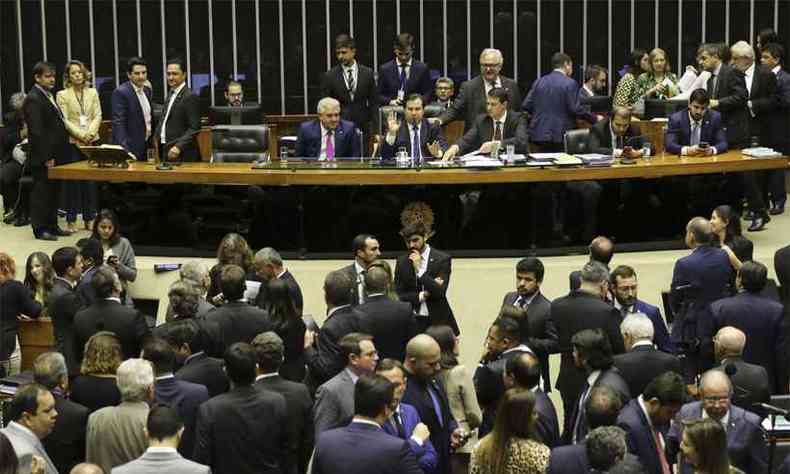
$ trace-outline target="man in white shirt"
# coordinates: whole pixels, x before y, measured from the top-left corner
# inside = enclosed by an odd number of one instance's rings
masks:
[[[200,129],[200,110],[199,99],[186,84],[186,65],[184,60],[180,58],[175,58],[167,61],[167,80],[170,91],[166,99],[162,120],[158,125],[154,136],[159,145],[159,155],[161,160],[177,160],[183,162],[196,161],[200,159],[196,142],[196,137]]]

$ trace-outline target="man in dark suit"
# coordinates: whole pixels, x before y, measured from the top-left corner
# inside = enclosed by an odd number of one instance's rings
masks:
[[[787,327],[784,317],[784,307],[774,300],[759,296],[767,281],[767,267],[760,262],[750,261],[744,263],[738,272],[736,283],[739,292],[734,296],[716,301],[711,304],[712,324],[712,332],[717,332],[721,327],[730,326],[739,329],[746,334],[746,345],[743,351],[743,360],[748,363],[759,365],[766,368],[773,394],[786,394],[788,385],[787,348]]]
[[[614,357],[614,364],[628,384],[630,392],[635,395],[642,393],[646,386],[657,376],[665,372],[674,372],[682,375],[680,360],[674,355],[659,350],[653,345],[654,335],[654,324],[644,313],[636,312],[627,315],[621,324],[621,331],[627,352]]]
[[[774,145],[777,151],[787,155],[790,150],[790,141],[786,132],[790,127],[790,75],[783,67],[785,52],[784,47],[777,43],[769,43],[761,48],[761,62],[763,66],[768,68],[776,76],[777,84],[777,95],[778,109],[773,120],[769,123],[770,131],[775,141]],[[771,199],[769,215],[778,215],[783,213],[786,201],[785,176],[785,170],[769,170],[769,192]]]
[[[198,411],[194,460],[211,467],[213,473],[222,474],[283,474],[296,472],[296,465],[289,464],[295,457],[295,440],[288,426],[287,405],[283,396],[272,391],[258,390],[252,386],[256,375],[256,354],[252,346],[245,343],[234,343],[224,354],[225,370],[231,382],[231,390],[202,404]]]
[[[59,196],[59,183],[48,178],[48,169],[56,165],[65,163],[69,144],[62,113],[55,101],[52,91],[55,85],[55,67],[53,63],[39,61],[34,65],[33,72],[35,83],[27,95],[23,105],[23,114],[27,124],[28,138],[30,148],[27,160],[33,180],[31,195],[30,213],[32,229],[36,239],[54,241],[59,236],[70,235],[58,227],[57,215]]]
[[[608,271],[609,269],[609,265],[614,253],[614,243],[608,237],[602,236],[597,236],[591,240],[589,247],[588,245],[589,257],[589,261],[594,261],[602,263]],[[574,270],[569,275],[569,288],[571,292],[579,289],[581,285],[581,270]]]
[[[462,436],[462,431],[451,414],[446,391],[443,383],[435,378],[440,370],[441,351],[437,342],[429,336],[424,334],[419,334],[412,339],[407,346],[407,352],[404,364],[409,382],[402,400],[416,409],[422,422],[427,426],[430,432],[430,439],[437,453],[438,461],[436,474],[451,474],[450,458],[451,450],[461,446]]]
[[[394,280],[397,293],[401,300],[411,303],[413,309],[417,315],[417,324],[418,332],[423,332],[429,325],[449,325],[457,336],[460,332],[446,295],[450,283],[451,267],[451,256],[428,245],[429,232],[424,223],[420,222],[407,225],[399,232],[406,242],[408,253],[397,258]]]
[[[545,271],[542,263],[537,257],[528,257],[519,261],[516,266],[516,291],[507,293],[503,299],[502,305],[518,308],[526,312],[518,320],[521,330],[521,339],[537,356],[539,360],[543,382],[542,390],[549,394],[551,387],[549,364],[549,355],[556,352],[558,347],[558,338],[556,329],[550,316],[551,302],[540,291]]]
[[[321,96],[335,98],[341,104],[341,115],[343,119],[352,122],[363,132],[366,140],[369,136],[370,122],[377,123],[378,95],[373,71],[369,67],[359,64],[356,58],[356,47],[354,39],[346,34],[340,34],[335,39],[335,53],[339,64],[325,73],[321,80]]]
[[[178,369],[176,373],[177,379],[204,385],[208,390],[210,398],[229,391],[229,382],[223,369],[221,360],[208,356],[204,350],[207,337],[198,322],[192,319],[176,320],[167,325],[167,330],[163,337],[169,342],[175,353]]]
[[[175,58],[167,61],[167,80],[170,91],[165,102],[162,119],[158,124],[154,137],[158,144],[160,160],[165,161],[195,162],[200,160],[196,139],[197,135],[200,130],[200,110],[199,97],[194,95],[186,83],[186,65],[183,59]]]
[[[658,308],[638,299],[638,284],[636,272],[631,266],[620,265],[610,274],[610,284],[614,298],[614,305],[621,313],[624,318],[629,314],[640,313],[645,314],[652,324],[653,329],[651,338],[657,349],[667,353],[674,354],[676,350],[670,339],[666,324]],[[646,385],[652,378],[645,380]],[[642,393],[640,389],[635,393]]]
[[[710,107],[722,113],[722,126],[726,129],[727,141],[731,149],[740,148],[748,143],[748,121],[746,105],[748,100],[748,95],[743,74],[735,68],[724,63],[721,57],[719,44],[707,43],[700,46],[698,52],[699,62],[703,69],[711,73],[707,83],[707,89],[710,100]]]
[[[352,158],[362,156],[361,149],[362,138],[358,131],[359,125],[346,119],[341,119],[341,104],[337,99],[330,97],[325,97],[319,101],[317,107],[318,119],[301,123],[297,133],[296,156],[300,158],[315,159],[322,161],[333,161],[337,159]]]
[[[589,147],[590,152],[634,159],[643,157],[645,139],[641,135],[639,128],[631,122],[632,116],[631,108],[615,106],[610,117],[600,120],[590,128]]]
[[[670,115],[665,136],[665,148],[668,153],[687,156],[710,156],[726,152],[728,148],[728,143],[720,113],[716,111],[707,109],[710,102],[708,93],[703,89],[696,89],[689,97],[688,111],[679,111]]]
[[[675,414],[680,410],[684,400],[685,392],[685,385],[683,379],[679,374],[672,372],[667,372],[660,375],[649,383],[642,394],[627,404],[622,410],[618,418],[618,426],[627,431],[627,442],[629,452],[637,456],[649,474],[666,474],[670,472],[673,458],[667,454],[664,448],[666,443],[664,437]]]
[[[788,301],[787,298],[790,297],[790,244],[777,250],[774,256],[774,262],[775,272],[780,285],[784,293],[782,297],[782,301]],[[790,305],[788,305],[786,309],[790,309]]]
[[[586,67],[584,73],[584,81],[582,85],[579,89],[579,100],[584,104],[585,99],[601,95],[606,95],[607,81],[608,71],[602,66],[593,64]],[[587,112],[590,112],[590,108],[588,105],[582,105]]]
[[[203,385],[178,379],[174,376],[176,361],[175,352],[166,340],[158,338],[150,338],[143,347],[142,358],[151,362],[154,368],[155,382],[155,401],[175,409],[184,425],[184,429],[178,451],[186,458],[191,459],[194,450],[196,417],[199,406],[210,398],[207,388]]]
[[[55,352],[46,352],[36,358],[33,366],[34,380],[50,391],[54,397],[57,414],[54,426],[50,434],[42,440],[44,448],[59,472],[66,473],[85,459],[85,449],[87,422],[90,412],[87,408],[66,398],[68,392],[69,380],[65,360],[62,354]]]
[[[350,305],[355,306],[364,303],[366,295],[365,282],[365,274],[369,266],[381,256],[379,243],[376,237],[372,235],[363,233],[356,236],[352,241],[352,251],[354,255],[354,263],[339,269],[352,281]]]
[[[246,287],[246,276],[244,270],[236,265],[227,265],[222,269],[220,286],[226,303],[210,311],[206,316],[205,323],[212,336],[212,350],[210,355],[219,356],[232,344],[238,342],[250,343],[257,334],[271,330],[272,325],[265,311],[249,304],[244,298],[244,294]]]
[[[537,357],[527,352],[523,352],[507,360],[504,373],[504,385],[507,390],[514,387],[526,390],[531,390],[535,396],[535,410],[538,416],[535,427],[536,433],[544,444],[552,448],[559,444],[560,436],[557,413],[553,403],[545,392],[540,388],[541,374],[541,365]]]
[[[382,427],[388,434],[406,440],[422,471],[427,474],[433,474],[436,470],[438,461],[436,451],[430,440],[430,432],[425,424],[421,420],[417,411],[413,406],[401,402],[407,386],[406,371],[401,362],[393,359],[382,359],[376,367],[376,373],[384,377],[395,385],[393,400],[394,407],[392,415]]]
[[[573,351],[574,362],[577,368],[584,372],[586,379],[574,408],[573,414],[570,420],[566,421],[566,429],[562,435],[567,442],[577,443],[583,439],[589,431],[584,410],[586,406],[585,401],[592,388],[605,385],[611,388],[620,395],[624,404],[631,400],[631,394],[627,384],[613,364],[611,347],[607,335],[600,329],[586,329],[576,333],[571,340]]]
[[[590,431],[602,426],[615,426],[623,403],[619,394],[605,384],[593,388],[586,400],[584,410],[586,423]],[[589,469],[589,463],[586,453],[586,446],[584,440],[576,444],[554,447],[551,452],[547,474],[586,473]]]
[[[124,360],[139,356],[143,340],[150,334],[150,330],[142,313],[131,307],[122,304],[120,298],[122,287],[120,280],[114,270],[108,266],[101,266],[96,271],[92,281],[92,285],[98,298],[96,302],[77,312],[74,318],[75,348],[83,348],[90,337],[100,331],[112,331],[120,340]],[[77,362],[81,365],[83,353],[77,349]]]
[[[290,271],[284,267],[284,263],[282,258],[276,250],[270,247],[264,247],[255,254],[254,265],[256,275],[262,279],[260,289],[255,301],[255,305],[262,309],[267,305],[267,293],[268,283],[276,279],[281,279],[287,283],[292,300],[299,314],[303,312],[303,295],[300,286]]]
[[[312,408],[313,404],[308,388],[304,384],[286,380],[277,373],[284,359],[284,345],[282,340],[275,332],[266,332],[256,336],[252,344],[255,350],[257,359],[257,375],[254,387],[263,391],[271,391],[281,394],[285,399],[286,403],[288,424],[294,432],[297,444],[295,464],[298,474],[306,474],[314,442],[314,432]]]
[[[450,108],[454,102],[453,95],[454,97],[454,81],[448,77],[441,77],[436,80],[434,88],[434,96],[435,100],[428,105],[431,106],[437,106],[442,110],[446,110]]]
[[[305,332],[305,358],[309,373],[309,384],[313,390],[333,377],[341,371],[348,360],[343,357],[339,342],[342,337],[348,334],[360,331],[363,314],[351,305],[351,293],[354,283],[343,270],[329,272],[324,282],[324,297],[327,307],[327,314],[322,327],[317,334],[310,330]]]
[[[514,145],[516,153],[526,153],[528,137],[526,121],[520,112],[509,110],[509,96],[506,89],[496,87],[490,89],[487,94],[486,114],[482,114],[476,118],[471,128],[467,128],[463,137],[445,152],[443,159],[452,161],[458,153],[462,155],[477,151],[483,154],[493,153],[495,149],[503,150],[510,145]]]
[[[317,440],[311,471],[316,474],[334,474],[340,472],[347,474],[382,474],[393,472],[408,474],[423,474],[406,441],[386,433],[382,428],[393,413],[392,405],[395,385],[381,375],[361,377],[355,386],[353,403],[355,407],[353,421],[347,426],[328,431]]]
[[[97,301],[97,297],[92,282],[94,276],[96,272],[104,263],[104,252],[102,244],[98,239],[86,239],[81,244],[77,246],[81,257],[83,270],[82,275],[75,289],[76,292],[83,306],[87,306],[92,304]]]
[[[70,374],[74,375],[79,374],[80,368],[76,362],[78,358],[75,345],[73,329],[73,323],[75,315],[81,309],[82,304],[75,290],[82,274],[82,259],[76,247],[64,247],[55,251],[52,255],[52,265],[56,275],[51,289],[48,295],[47,304],[49,315],[52,320],[55,343],[55,350],[64,356]]]
[[[521,95],[518,85],[515,81],[500,74],[503,64],[503,55],[498,49],[486,48],[481,52],[479,61],[480,67],[480,75],[463,83],[457,97],[449,108],[439,116],[438,121],[443,125],[456,120],[464,120],[465,124],[464,128],[465,132],[470,130],[479,116],[487,112],[488,92],[495,87],[504,89],[508,97],[507,103],[514,112],[518,112],[521,102]]]
[[[425,160],[440,159],[447,148],[447,144],[440,126],[429,122],[424,116],[424,98],[418,94],[410,94],[404,100],[405,104],[404,111],[406,126],[402,126],[402,122],[397,118],[395,112],[391,113],[387,119],[387,132],[382,147],[381,155],[383,159],[393,159],[395,151],[402,147],[409,150],[409,156],[413,157],[418,164]]]
[[[732,327],[723,327],[716,334],[714,338],[714,351],[717,364],[713,369],[725,372],[729,378],[734,388],[731,400],[734,405],[762,416],[767,414],[762,410],[754,405],[758,403],[769,403],[772,392],[771,381],[765,368],[761,366],[744,362],[742,355],[747,340],[745,334],[739,329]]]
[[[406,97],[412,94],[419,94],[426,105],[430,99],[432,91],[432,83],[428,66],[424,63],[413,59],[413,50],[414,36],[409,33],[401,33],[395,39],[393,45],[394,59],[381,65],[378,71],[378,80],[379,104],[383,105],[404,106]]]
[[[619,328],[622,318],[620,313],[605,301],[608,290],[608,271],[604,265],[599,262],[588,262],[581,270],[581,287],[565,296],[554,300],[551,305],[551,318],[558,333],[558,350],[561,355],[561,365],[556,387],[561,392],[566,429],[585,383],[586,376],[583,370],[579,369],[574,362],[571,338],[577,333],[585,329],[602,328],[607,335],[613,354],[624,353],[624,345]],[[580,318],[579,314],[584,314],[585,318]]]
[[[365,282],[368,295],[366,302],[357,308],[364,314],[361,323],[363,331],[372,335],[380,357],[398,360],[403,360],[405,356],[405,347],[408,342],[417,332],[416,322],[412,306],[406,302],[391,300],[386,294],[389,283],[389,274],[382,267],[372,267],[365,273]]]
[[[730,404],[730,398],[733,392],[732,384],[726,375],[720,371],[709,371],[704,374],[700,382],[700,393],[702,401],[696,401],[683,405],[668,433],[667,452],[672,459],[677,452],[683,436],[683,427],[685,422],[707,418],[711,418],[724,424],[727,437],[727,450],[731,465],[745,472],[759,474],[768,473],[768,452],[761,425],[760,416]],[[679,470],[683,474],[690,474],[693,468],[685,461]]]
[[[127,80],[112,92],[112,141],[133,154],[139,160],[145,160],[147,145],[153,131],[152,106],[152,92],[150,87],[146,86],[148,78],[148,70],[147,63],[141,57],[131,57],[127,63]]]
[[[522,343],[520,336],[520,328],[516,320],[508,317],[499,317],[490,327],[485,341],[486,349],[474,374],[475,389],[479,403],[483,411],[483,420],[478,432],[481,438],[490,432],[493,428],[497,408],[505,392],[505,387],[503,377],[507,361],[524,353],[535,354],[532,350]]]
[[[693,250],[691,254],[680,259],[675,263],[671,285],[671,298],[675,311],[676,317],[670,336],[674,345],[686,352],[685,376],[689,380],[712,365],[713,358],[711,320],[709,305],[727,294],[731,278],[732,267],[725,251],[712,245],[712,234],[710,222],[706,219],[696,216],[687,223],[685,241],[686,245]]]

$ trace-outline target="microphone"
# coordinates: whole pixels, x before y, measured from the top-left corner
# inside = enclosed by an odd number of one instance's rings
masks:
[[[762,403],[754,403],[751,407],[763,409],[768,414],[781,416],[788,417],[788,410],[783,409],[770,404]]]

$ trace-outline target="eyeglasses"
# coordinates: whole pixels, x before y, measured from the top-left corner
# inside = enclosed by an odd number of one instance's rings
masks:
[[[500,69],[502,65],[500,64],[485,64],[481,63],[480,65],[482,69]]]

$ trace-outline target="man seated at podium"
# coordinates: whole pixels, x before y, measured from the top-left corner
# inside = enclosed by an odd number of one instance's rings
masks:
[[[669,117],[668,125],[665,137],[665,147],[668,153],[687,156],[711,156],[727,151],[728,145],[720,113],[709,109],[709,94],[703,89],[696,89],[689,98],[688,111],[677,111]]]
[[[431,124],[424,116],[423,97],[416,92],[406,97],[404,113],[405,123],[398,119],[394,112],[390,113],[387,122],[388,126],[381,153],[383,159],[392,159],[396,151],[402,147],[406,149],[410,157],[428,159],[441,158],[447,147],[447,143],[440,126],[436,124]]]
[[[453,105],[454,89],[454,81],[448,77],[441,77],[436,80],[434,93],[435,101],[428,105],[434,105],[438,106],[443,110],[449,109]]]
[[[614,106],[611,117],[598,122],[590,128],[589,143],[590,152],[619,157],[625,155],[630,158],[641,158],[644,152],[643,148],[645,140],[640,134],[639,128],[631,123],[632,113],[630,108],[621,106]]]
[[[242,107],[245,105],[244,100],[244,95],[243,91],[242,84],[236,81],[229,81],[224,94],[228,107]],[[255,104],[248,104],[251,105],[257,105]]]
[[[300,158],[315,159],[322,161],[334,161],[338,159],[345,159],[359,157],[360,155],[362,136],[353,122],[340,119],[340,102],[332,97],[324,97],[317,105],[318,120],[305,121],[300,125],[297,135],[296,156]]]
[[[527,123],[520,112],[509,110],[509,94],[504,88],[494,87],[487,93],[487,113],[479,115],[473,125],[456,144],[452,145],[444,154],[443,160],[452,160],[459,154],[465,154],[476,151],[482,154],[489,154],[497,147],[501,148],[503,153],[507,145],[515,145],[515,153],[525,153],[527,149],[528,134],[527,129]]]

